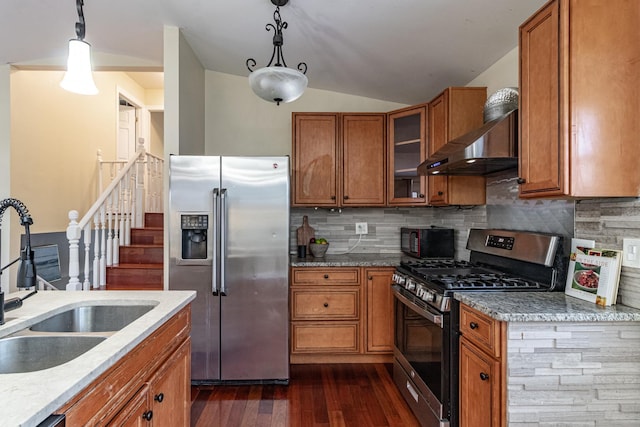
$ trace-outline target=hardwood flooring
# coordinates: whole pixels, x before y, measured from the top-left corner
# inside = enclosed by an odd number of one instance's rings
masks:
[[[420,427],[418,422],[398,391],[392,379],[392,364],[325,364],[321,365],[291,365],[290,385],[230,385],[192,388],[191,426],[198,427],[331,427],[337,426],[352,427],[386,426],[391,427]]]

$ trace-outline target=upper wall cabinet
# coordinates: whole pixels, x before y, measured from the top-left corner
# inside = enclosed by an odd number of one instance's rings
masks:
[[[636,197],[640,195],[640,174],[637,169],[640,156],[640,103],[640,44],[638,36],[640,25],[640,1],[632,0],[609,2],[594,0],[555,0],[548,3],[520,27],[519,38],[520,60],[520,117],[519,177],[521,197]]]
[[[293,113],[293,182],[292,186],[293,194],[292,206],[340,207],[345,206],[385,206],[386,135],[385,114],[370,113]]]
[[[429,113],[428,117],[429,129],[429,156],[435,152],[449,141],[479,127],[483,124],[483,108],[487,98],[486,87],[449,87],[429,103]],[[435,206],[450,205],[480,205],[486,203],[486,181],[484,177],[478,176],[428,176],[428,203]]]
[[[387,197],[389,205],[403,205],[418,206],[427,204],[427,178],[417,174],[417,166],[426,159],[427,155],[426,133],[427,105],[423,104],[395,111],[388,113],[388,177]]]

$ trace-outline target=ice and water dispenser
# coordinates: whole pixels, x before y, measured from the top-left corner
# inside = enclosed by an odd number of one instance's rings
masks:
[[[181,256],[183,260],[194,259],[207,259],[207,250],[208,242],[207,244],[208,214],[181,214],[182,249]]]

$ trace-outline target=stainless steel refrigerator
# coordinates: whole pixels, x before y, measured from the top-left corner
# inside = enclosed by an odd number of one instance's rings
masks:
[[[197,296],[192,305],[192,384],[212,384],[230,382],[287,383],[289,378],[288,321],[289,200],[289,157],[170,156],[169,174],[169,290],[197,290]]]

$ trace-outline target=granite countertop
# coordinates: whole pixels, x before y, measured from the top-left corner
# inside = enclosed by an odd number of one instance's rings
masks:
[[[567,296],[562,292],[456,292],[453,297],[463,303],[497,320],[509,322],[617,322],[640,321],[640,310],[622,305],[615,305],[604,307],[573,297]]]
[[[157,304],[153,309],[85,353],[66,363],[49,369],[26,373],[0,374],[0,424],[8,426],[36,426],[109,368],[195,298],[195,291],[92,291],[88,292],[44,291],[25,299],[21,308],[5,313],[5,324],[0,327],[0,338],[22,330],[41,320],[63,311],[84,305],[128,304]],[[6,299],[18,296],[24,297],[28,292],[21,292],[7,295]]]
[[[318,258],[311,256],[304,258],[299,258],[293,254],[290,258],[290,266],[295,267],[396,267],[404,257],[401,253],[393,254],[374,254],[350,253],[348,254],[326,254],[324,257]]]

